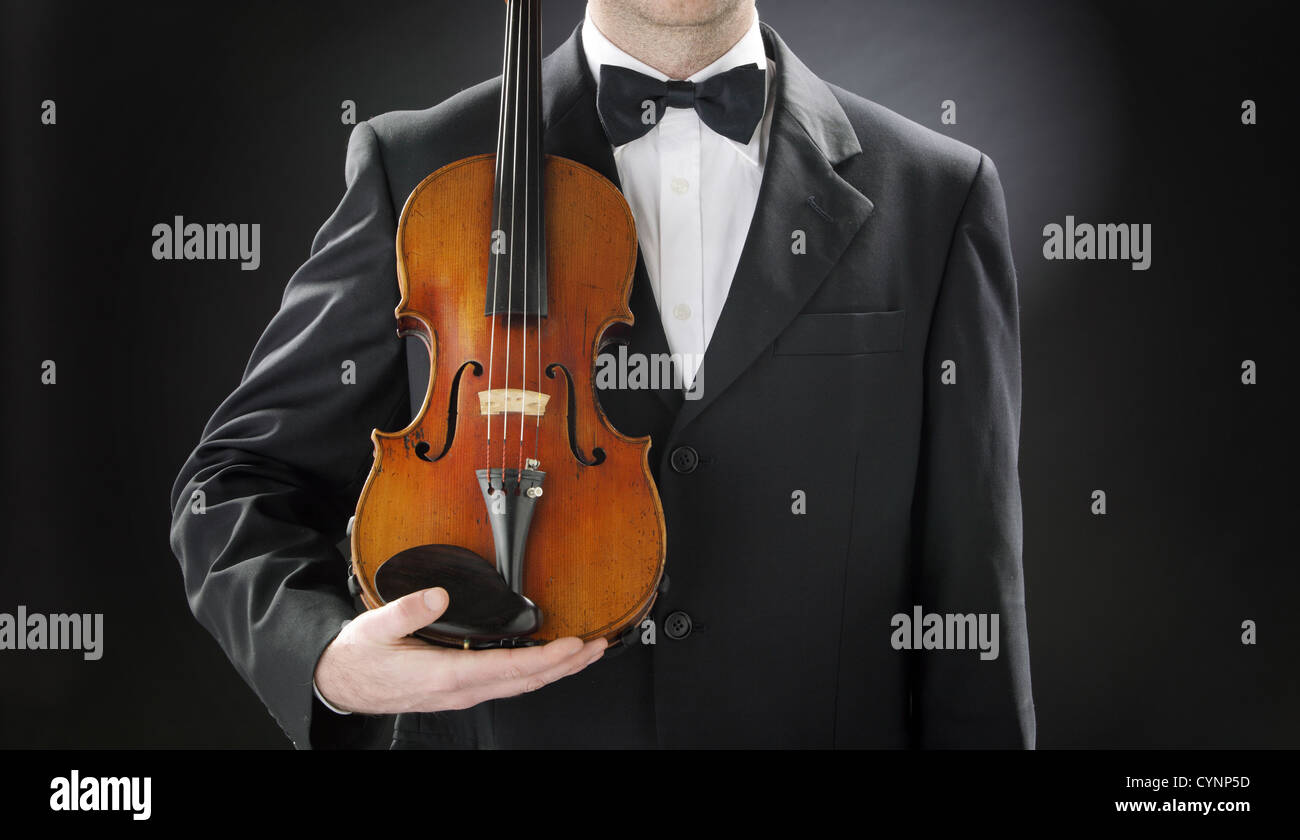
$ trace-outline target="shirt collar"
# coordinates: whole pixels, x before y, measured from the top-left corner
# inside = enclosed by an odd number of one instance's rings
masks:
[[[765,101],[770,109],[771,66],[766,53],[756,11],[751,26],[730,50],[709,65],[688,77],[687,81],[700,82],[716,74],[741,66],[755,64],[765,71]],[[588,11],[585,15],[581,33],[582,45],[592,77],[599,83],[601,65],[608,64],[625,67],[663,81],[669,80],[667,75],[632,56],[614,44],[595,26]],[[727,140],[752,163],[758,166],[763,156],[763,120],[748,144]]]

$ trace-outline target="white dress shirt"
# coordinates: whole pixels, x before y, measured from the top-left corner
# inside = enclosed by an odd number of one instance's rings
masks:
[[[766,56],[756,13],[748,32],[724,55],[686,80],[697,82],[739,66],[754,64],[767,69],[764,116],[747,144],[733,141],[707,128],[693,109],[667,108],[657,124],[641,137],[613,149],[623,193],[635,219],[640,248],[671,353],[681,355],[688,388],[707,347],[728,294],[754,212],[764,168],[774,102],[773,64]],[[619,49],[598,30],[588,12],[580,36],[592,75],[599,81],[601,64],[619,65],[665,81],[670,77]]]

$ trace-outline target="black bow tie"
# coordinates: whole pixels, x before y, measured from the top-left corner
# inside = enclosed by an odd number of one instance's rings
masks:
[[[617,147],[642,136],[657,124],[667,108],[694,108],[702,122],[712,130],[736,142],[748,143],[765,111],[765,70],[753,64],[738,67],[712,76],[699,83],[687,81],[662,81],[622,66],[601,65],[597,96],[597,110],[610,142]]]

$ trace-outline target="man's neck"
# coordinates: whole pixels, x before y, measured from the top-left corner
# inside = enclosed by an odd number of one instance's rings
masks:
[[[722,57],[743,37],[752,24],[755,13],[752,4],[742,3],[718,18],[704,23],[689,25],[663,25],[636,15],[618,3],[591,3],[588,8],[592,21],[605,37],[628,54],[674,79],[685,79]]]

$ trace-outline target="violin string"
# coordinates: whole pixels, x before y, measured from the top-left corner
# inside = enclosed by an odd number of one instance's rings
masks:
[[[524,26],[523,15],[518,14],[519,30],[516,34],[516,52],[515,83],[512,90],[513,104],[511,170],[511,218],[507,249],[510,255],[509,268],[507,275],[506,345],[504,379],[506,391],[503,401],[501,482],[504,491],[506,476],[506,442],[508,438],[508,396],[510,359],[513,322],[513,277],[515,264],[514,251],[516,224],[518,217],[517,187],[519,154],[518,153],[520,124],[519,97],[518,47]],[[515,0],[517,9],[519,0]]]
[[[545,154],[542,145],[542,134],[539,126],[537,143],[539,190],[539,218],[543,223],[537,232],[539,240],[536,292],[535,296],[538,309],[536,316],[537,374],[537,390],[541,394],[542,386],[542,320],[541,309],[545,301],[542,296],[543,282],[543,272],[546,266],[545,255],[546,235],[544,205]],[[540,3],[534,0],[535,24],[534,42],[540,50],[541,38],[541,26]],[[540,463],[539,450],[541,414],[540,409],[535,416],[534,445],[534,461]],[[540,117],[541,105],[539,101],[536,106]],[[536,89],[541,90],[540,78]]]
[[[520,482],[524,480],[524,420],[528,413],[524,409],[528,392],[528,303],[529,239],[531,217],[529,216],[530,202],[529,188],[533,182],[532,156],[533,124],[533,9],[538,4],[528,3],[528,32],[524,41],[524,130],[528,133],[524,145],[524,242],[523,311],[524,341],[519,353],[519,386],[521,402],[519,409],[519,462],[515,474],[515,494],[519,493]]]
[[[499,110],[499,127],[495,163],[495,198],[496,210],[493,229],[490,233],[490,256],[495,257],[496,235],[501,229],[501,217],[504,207],[503,195],[504,179],[503,159],[505,143],[505,128],[511,29],[508,18],[504,39],[500,105]],[[489,411],[485,414],[486,438],[485,469],[489,474],[488,489],[491,496],[490,470],[491,466],[491,395],[494,375],[495,331],[500,258],[492,258],[492,304],[489,318],[490,330],[490,344],[487,386],[489,397]]]

